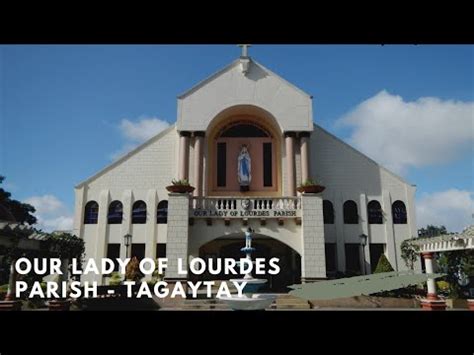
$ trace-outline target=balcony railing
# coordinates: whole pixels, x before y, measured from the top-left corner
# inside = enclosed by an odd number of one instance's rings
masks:
[[[301,216],[301,201],[299,197],[280,197],[276,198],[258,197],[249,198],[243,197],[192,197],[190,200],[190,217],[199,218],[293,218]]]

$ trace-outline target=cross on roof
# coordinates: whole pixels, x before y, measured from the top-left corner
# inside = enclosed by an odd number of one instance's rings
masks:
[[[248,57],[248,48],[252,45],[248,44],[239,44],[238,46],[242,48],[242,49],[241,57],[245,57],[244,58]]]

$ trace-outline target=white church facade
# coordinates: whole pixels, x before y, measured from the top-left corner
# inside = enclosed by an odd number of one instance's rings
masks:
[[[165,277],[171,281],[187,278],[177,272],[176,258],[193,258],[241,257],[240,249],[243,245],[243,232],[249,227],[254,230],[254,243],[257,257],[280,257],[281,272],[270,279],[269,286],[271,290],[284,290],[287,285],[346,275],[371,273],[381,254],[385,254],[395,270],[406,269],[400,254],[402,240],[416,236],[414,196],[415,187],[381,166],[320,127],[313,120],[312,97],[250,58],[244,51],[242,56],[178,97],[178,115],[176,123],[75,187],[75,202],[74,233],[85,240],[86,258],[121,257],[131,256],[155,258],[167,256],[169,264]],[[191,193],[169,193],[166,188],[173,179],[186,179],[196,189]],[[321,193],[299,193],[296,188],[307,179],[314,179],[326,188]],[[125,247],[125,235],[131,235],[131,247]],[[107,282],[103,277],[91,276],[101,283]]]

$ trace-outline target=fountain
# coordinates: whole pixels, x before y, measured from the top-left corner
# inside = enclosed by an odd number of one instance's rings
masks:
[[[251,274],[250,270],[242,279],[231,279],[230,281],[241,283],[246,282],[246,285],[242,292],[242,296],[236,295],[232,295],[229,297],[220,297],[219,299],[228,304],[231,309],[236,310],[263,310],[269,307],[277,297],[275,295],[267,294],[259,294],[255,293],[268,281],[265,279],[260,279],[254,278]],[[252,246],[252,234],[254,231],[249,227],[245,233],[245,246],[240,250],[246,255],[246,259],[252,263],[251,254],[256,250]]]

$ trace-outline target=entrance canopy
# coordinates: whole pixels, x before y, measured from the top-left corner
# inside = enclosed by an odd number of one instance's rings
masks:
[[[68,233],[63,233],[59,232],[53,233],[48,233],[36,230],[35,228],[14,222],[0,221],[0,249],[15,249],[20,253],[23,251],[37,251],[46,254],[46,256],[54,257],[69,252],[75,254],[83,248],[83,240]],[[6,254],[0,251],[0,255]],[[69,257],[75,255],[68,255]]]
[[[433,237],[416,239],[410,242],[414,245],[418,245],[420,249],[420,252],[442,252],[460,250],[474,249],[474,225],[471,225],[464,230],[460,233],[449,234]]]

